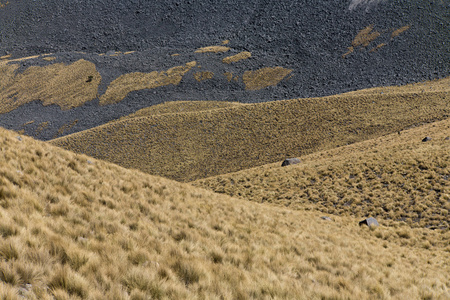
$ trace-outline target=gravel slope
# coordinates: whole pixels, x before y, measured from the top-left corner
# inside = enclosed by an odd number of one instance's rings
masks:
[[[197,82],[190,71],[179,84],[132,92],[120,103],[98,107],[98,98],[70,111],[63,111],[57,106],[43,107],[38,100],[1,116],[0,126],[17,130],[24,129],[26,133],[45,140],[54,137],[63,125],[78,120],[77,124],[64,134],[94,127],[147,106],[167,101],[186,100],[224,100],[250,103],[289,98],[321,96],[376,86],[395,85],[450,76],[450,4],[446,1],[383,1],[379,0],[325,1],[254,1],[250,4],[243,0],[225,1],[124,1],[10,0],[6,5],[0,6],[0,56],[11,54],[11,58],[55,52],[56,61],[45,61],[39,58],[18,62],[20,72],[33,65],[43,65],[58,62],[72,63],[82,58],[94,63],[102,77],[98,95],[102,95],[113,80],[126,73],[159,71],[195,60],[202,69],[215,73],[214,79]],[[229,71],[242,77],[244,71],[276,66],[292,69],[292,77],[277,84],[257,91],[246,90],[243,81],[227,82],[222,74]],[[223,40],[230,40],[228,53],[209,54],[193,53],[197,48],[213,45],[220,45]],[[242,51],[250,51],[253,57],[230,65],[222,63],[222,58]],[[105,56],[97,55],[111,51],[137,51],[131,55]],[[43,121],[51,124],[43,131],[36,130]],[[32,120],[36,121],[26,128],[21,125]],[[181,54],[172,58],[173,53]]]

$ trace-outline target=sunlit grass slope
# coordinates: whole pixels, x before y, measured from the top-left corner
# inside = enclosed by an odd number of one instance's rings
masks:
[[[414,227],[424,227],[449,231],[450,220],[450,119],[447,119],[352,145],[300,157],[301,164],[281,168],[281,162],[225,175],[199,180],[195,184],[223,193],[258,202],[269,202],[300,209],[308,208],[336,215],[375,216],[386,224],[391,224],[395,221],[403,221]],[[421,142],[426,136],[431,137],[431,141]]]
[[[148,107],[140,110],[135,113],[126,116],[119,119],[121,121],[127,119],[131,119],[141,117],[155,116],[157,115],[177,113],[196,112],[205,111],[215,109],[230,107],[243,104],[237,102],[215,101],[178,101],[174,102],[166,102],[161,104]],[[114,120],[111,122],[115,122],[119,120]]]
[[[449,296],[450,274],[448,262],[449,248],[436,247],[430,244],[432,233],[422,240],[406,226],[396,228],[380,227],[374,230],[356,225],[358,220],[347,217],[335,217],[331,222],[322,220],[316,213],[295,211],[241,200],[103,162],[82,155],[78,155],[26,137],[19,139],[15,133],[0,129],[0,282],[0,299],[137,299],[390,299],[444,299]],[[409,241],[400,244],[396,239]]]
[[[148,115],[115,122],[54,140],[53,144],[79,153],[83,153],[128,167],[136,168],[146,172],[182,181],[188,181],[236,171],[270,163],[283,159],[287,156],[298,156],[377,137],[406,128],[414,124],[446,118],[450,113],[450,77],[442,80],[424,84],[384,88],[320,98],[299,99],[255,104],[237,105],[220,109],[158,115]]]

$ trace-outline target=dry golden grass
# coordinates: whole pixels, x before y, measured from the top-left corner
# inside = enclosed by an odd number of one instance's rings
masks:
[[[2,56],[0,58],[2,60],[4,60],[9,58],[13,55],[10,54]]]
[[[391,38],[394,38],[398,36],[402,33],[409,29],[411,27],[408,25],[401,27],[395,30],[391,33]]]
[[[62,135],[66,132],[70,130],[71,128],[77,124],[79,120],[77,119],[69,123],[65,124],[59,128],[57,132],[53,137],[54,138],[55,138]]]
[[[224,108],[238,106],[244,104],[237,102],[215,101],[177,101],[173,102],[167,102],[157,105],[152,106],[139,110],[132,114],[123,117],[117,120],[113,120],[112,122],[122,121],[122,120],[142,117],[155,116],[166,114],[171,114],[193,112],[200,112],[204,111]]]
[[[163,86],[179,84],[184,75],[196,65],[196,61],[192,61],[183,66],[177,66],[161,72],[156,71],[149,73],[142,73],[140,72],[130,73],[122,75],[113,81],[108,87],[106,91],[100,98],[100,104],[103,105],[117,103],[124,99],[129,92],[145,89],[150,89]]]
[[[290,156],[294,157],[374,138],[404,129],[414,124],[443,119],[450,114],[449,90],[450,85],[445,86],[446,80],[403,87],[382,88],[383,92],[379,92],[375,89],[321,98],[300,99],[253,104],[237,105],[220,109],[182,113],[143,116],[116,122],[53,140],[51,143],[79,153],[83,153],[128,167],[136,168],[146,172],[182,181],[189,181],[245,169],[278,161]],[[412,92],[416,89],[423,91],[419,93]]]
[[[230,50],[230,48],[225,46],[208,46],[206,47],[199,48],[194,52],[197,53],[219,53],[226,52]]]
[[[39,100],[45,105],[57,104],[63,109],[68,109],[79,106],[96,98],[98,87],[101,81],[101,77],[93,63],[84,60],[80,60],[68,65],[60,63],[50,65],[43,67],[31,66],[22,73],[17,73],[18,65],[8,63],[15,60],[0,61],[0,76],[2,79],[0,82],[0,114],[9,112],[29,102]],[[91,78],[90,82],[86,81]]]
[[[47,61],[51,61],[56,60],[56,57],[52,56],[54,57],[50,56],[45,56],[47,57],[43,57],[43,60]]]
[[[233,73],[231,72],[225,72],[223,75],[226,77],[228,82],[232,82],[231,81],[233,78]]]
[[[388,44],[382,43],[379,44],[375,47],[370,50],[369,52],[372,52],[370,53],[374,52],[378,51],[378,50],[387,45]]]
[[[444,120],[370,140],[355,144],[300,157],[301,164],[281,168],[281,162],[238,172],[200,180],[194,184],[219,192],[257,202],[268,202],[297,209],[312,209],[331,214],[362,217],[372,215],[385,224],[392,224],[402,221],[413,227],[424,227],[449,231],[450,223],[450,140],[445,138],[450,137],[450,120]],[[426,136],[433,137],[428,143],[420,141]],[[444,243],[450,244],[450,233]]]
[[[357,47],[365,48],[372,42],[379,37],[380,37],[381,33],[377,31],[373,31],[374,25],[370,25],[365,28],[359,31],[352,42],[350,47],[348,47],[348,51],[342,55],[342,59],[354,52]],[[408,24],[397,29],[393,29],[391,33],[390,38],[392,39],[398,36],[409,29],[410,27]],[[379,43],[378,45],[370,50],[370,52],[374,52],[387,45],[384,43]]]
[[[400,225],[396,228],[380,227],[374,230],[356,225],[358,220],[348,217],[334,217],[332,222],[322,221],[318,213],[295,211],[241,200],[103,162],[81,155],[77,155],[26,137],[20,141],[13,132],[0,129],[0,292],[1,299],[145,299],[444,299],[449,297],[450,273],[448,261],[449,247],[441,248],[430,243],[439,237],[432,231],[425,240],[415,240],[421,232]],[[394,239],[412,241],[402,245]]]
[[[6,7],[9,3],[9,1],[0,1],[0,9]]]
[[[212,79],[214,77],[214,73],[209,71],[204,71],[200,72],[197,72],[193,74],[194,78],[199,82],[209,79]]]
[[[282,67],[268,67],[253,71],[245,71],[242,78],[247,90],[258,90],[263,89],[270,86],[274,86],[278,84],[281,80],[292,72],[292,69],[286,69]]]
[[[223,63],[229,64],[240,61],[241,60],[247,59],[251,57],[251,53],[247,51],[243,51],[235,55],[227,57],[222,60]]]

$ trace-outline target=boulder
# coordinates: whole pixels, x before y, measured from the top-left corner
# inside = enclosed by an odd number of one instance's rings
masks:
[[[375,226],[379,226],[379,224],[375,218],[371,217],[368,218],[364,220],[359,222],[359,226],[364,225],[366,225],[370,227]]]
[[[426,142],[431,140],[431,137],[428,137],[428,136],[424,138],[423,137],[422,142]]]
[[[288,158],[284,160],[281,166],[285,166],[292,165],[300,163],[300,160],[297,158]]]
[[[330,217],[326,216],[322,216],[321,219],[327,221],[332,221],[332,219]]]

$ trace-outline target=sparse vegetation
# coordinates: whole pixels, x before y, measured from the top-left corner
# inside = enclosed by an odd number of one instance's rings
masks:
[[[247,59],[251,57],[251,53],[247,51],[243,51],[235,55],[226,57],[221,61],[224,63],[230,64],[231,63],[237,62],[241,60]]]
[[[0,257],[0,299],[19,299],[23,295],[30,299],[138,299],[145,298],[168,299],[220,298],[225,299],[271,299],[370,298],[419,299],[423,294],[433,298],[447,297],[449,281],[448,246],[440,248],[438,235],[431,231],[425,240],[418,239],[421,232],[403,226],[378,228],[373,230],[358,226],[356,218],[333,216],[333,222],[324,222],[316,212],[298,211],[245,201],[124,168],[81,155],[74,154],[26,137],[18,140],[15,133],[0,129],[0,185],[1,189],[0,200],[9,204],[0,208]],[[403,245],[394,238],[405,241]]]
[[[195,53],[219,53],[226,52],[230,50],[230,48],[225,46],[206,46],[208,47],[203,47],[196,50]]]
[[[247,90],[257,90],[276,85],[288,75],[293,71],[290,69],[286,69],[282,67],[268,67],[253,71],[245,71],[242,78]]]
[[[178,66],[171,68],[166,71],[146,73],[136,72],[122,75],[113,81],[111,83],[105,93],[100,98],[100,104],[103,105],[117,103],[124,99],[130,92],[143,89],[150,89],[171,84],[175,85],[179,84],[184,75],[196,65],[196,61],[192,61],[183,66]]]
[[[198,72],[194,73],[194,78],[199,82],[209,79],[212,79],[214,77],[214,73],[209,71],[205,71],[201,72]]]

